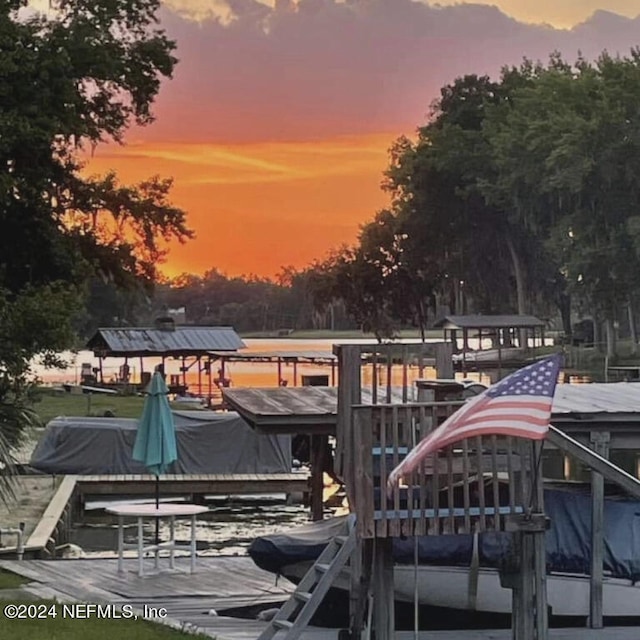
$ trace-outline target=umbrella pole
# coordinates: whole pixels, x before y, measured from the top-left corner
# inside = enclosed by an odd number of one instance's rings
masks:
[[[160,509],[159,508],[159,475],[156,474],[155,492],[155,496],[156,510]],[[155,544],[158,545],[159,543],[159,519],[157,516],[155,519]]]

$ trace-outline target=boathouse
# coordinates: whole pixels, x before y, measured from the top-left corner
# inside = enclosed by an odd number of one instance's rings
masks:
[[[465,373],[469,371],[495,371],[494,378],[499,379],[502,375],[503,368],[517,368],[524,365],[526,354],[530,348],[544,345],[545,322],[533,316],[525,315],[448,315],[434,323],[434,328],[442,328],[444,333],[444,341],[452,344],[454,354],[453,358],[455,370]],[[477,349],[472,349],[469,343],[470,339],[477,341]]]
[[[163,369],[167,359],[174,359],[180,361],[180,375],[174,375],[168,380],[170,393],[184,393],[187,388],[187,373],[195,367],[197,374],[197,395],[211,397],[218,382],[212,371],[212,363],[215,359],[211,352],[235,352],[246,347],[234,329],[230,327],[176,325],[172,318],[162,318],[156,321],[156,326],[151,328],[120,327],[114,328],[99,328],[88,342],[86,348],[92,350],[99,361],[96,383],[104,384],[103,367],[103,359],[113,357],[124,358],[124,364],[121,368],[117,383],[122,385],[133,384],[144,386],[148,383],[153,367],[145,368],[145,358],[160,358]],[[136,380],[132,380],[129,374],[129,360],[139,358],[139,374]]]

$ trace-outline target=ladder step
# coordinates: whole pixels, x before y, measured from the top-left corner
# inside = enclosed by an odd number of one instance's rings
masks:
[[[273,626],[278,627],[278,628],[288,630],[292,628],[293,624],[293,622],[287,620],[283,620],[274,619],[272,622]]]
[[[310,592],[299,591],[301,592],[294,592],[293,597],[294,595],[294,598],[302,602],[308,602],[311,598],[313,594]]]
[[[332,539],[339,545],[342,546],[347,540],[348,539],[347,536],[337,536]]]
[[[326,573],[329,569],[331,565],[329,564],[320,563],[316,563],[314,566],[317,572],[322,573]]]

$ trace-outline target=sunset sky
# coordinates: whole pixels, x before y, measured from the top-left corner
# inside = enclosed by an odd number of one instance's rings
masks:
[[[591,58],[604,49],[625,53],[640,41],[640,0],[503,0],[493,4],[461,4],[442,0],[437,6],[410,0],[197,0],[166,0],[161,23],[177,42],[178,66],[172,80],[165,82],[155,108],[157,120],[150,128],[130,130],[125,146],[105,145],[97,148],[88,170],[97,174],[114,168],[124,182],[134,182],[155,174],[175,177],[173,201],[188,212],[188,221],[198,237],[184,246],[173,246],[163,271],[172,276],[183,272],[202,273],[214,267],[225,273],[273,276],[284,266],[302,267],[340,244],[354,242],[359,226],[388,202],[380,187],[389,147],[400,134],[411,135],[426,118],[430,105],[442,85],[465,73],[497,73],[503,64],[518,64],[524,56],[545,60],[554,49],[574,60],[579,50]]]

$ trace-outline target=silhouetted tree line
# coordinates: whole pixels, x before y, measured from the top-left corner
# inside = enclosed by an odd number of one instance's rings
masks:
[[[228,276],[214,269],[201,276],[185,274],[167,283],[157,286],[154,301],[154,308],[158,310],[184,309],[186,324],[197,324],[231,326],[240,332],[261,331],[273,332],[306,329],[348,329],[357,327],[353,319],[349,317],[342,302],[338,300],[328,305],[316,303],[313,287],[313,274],[311,269],[297,271],[292,268],[286,268],[274,279],[262,278],[254,276]]]

